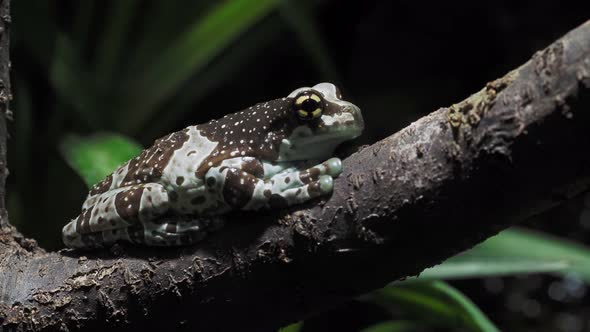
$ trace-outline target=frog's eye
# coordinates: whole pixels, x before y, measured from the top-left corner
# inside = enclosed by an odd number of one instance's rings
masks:
[[[294,101],[293,108],[299,118],[303,120],[310,120],[319,118],[323,112],[323,106],[322,97],[317,93],[312,91],[308,91],[300,94],[296,97]]]

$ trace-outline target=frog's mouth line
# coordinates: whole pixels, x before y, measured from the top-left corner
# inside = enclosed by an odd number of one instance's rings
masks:
[[[317,150],[320,146],[325,148],[331,146],[335,147],[346,141],[354,139],[361,135],[364,128],[364,121],[357,106],[352,105],[344,112],[337,114],[322,117],[323,125],[314,129],[303,126],[295,129],[291,137],[287,138],[292,146],[288,147],[294,150],[303,147],[308,147]]]
[[[303,136],[294,137],[290,140],[284,140],[280,160],[285,161],[321,160],[329,158],[333,154],[335,149],[341,144],[360,136],[362,130],[352,127],[341,131],[326,133],[321,135]]]
[[[346,128],[342,128],[341,130],[328,132],[317,135],[305,136],[294,137],[290,140],[292,145],[297,146],[309,146],[309,145],[325,143],[342,142],[354,139],[358,137],[362,134],[362,129],[351,126]]]
[[[352,127],[361,131],[364,129],[364,120],[361,113],[360,109],[355,105],[351,103],[343,101],[340,101],[339,105],[344,108],[341,111],[334,114],[326,114],[321,117],[321,121],[324,125],[333,127],[333,131],[348,130]]]

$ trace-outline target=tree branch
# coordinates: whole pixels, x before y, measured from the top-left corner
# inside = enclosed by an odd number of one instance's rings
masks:
[[[590,21],[531,57],[530,61],[461,102],[448,108],[442,108],[415,122],[401,131],[347,158],[344,163],[345,173],[336,180],[334,196],[322,202],[275,213],[232,216],[233,222],[197,246],[177,249],[165,249],[125,246],[81,257],[79,252],[35,253],[16,247],[0,263],[1,324],[17,331],[62,329],[91,331],[141,329],[223,330],[234,328],[259,331],[276,328],[405,276],[414,275],[452,255],[468,248],[508,226],[549,208],[586,189],[590,183]]]

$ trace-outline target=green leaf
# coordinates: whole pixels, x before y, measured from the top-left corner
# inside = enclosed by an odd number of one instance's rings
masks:
[[[82,178],[89,187],[98,182],[111,173],[119,166],[133,157],[139,154],[142,148],[139,144],[128,138],[120,135],[109,133],[99,133],[86,137],[82,137],[75,135],[69,135],[60,143],[60,151],[66,161]]]
[[[571,265],[566,258],[555,259],[549,258],[511,257],[495,257],[495,256],[466,253],[451,258],[439,265],[425,270],[417,277],[408,278],[402,282],[426,281],[428,280],[474,278],[520,274],[557,272],[566,271]]]
[[[551,273],[564,274],[575,273],[590,283],[590,249],[582,245],[563,239],[533,231],[520,228],[511,228],[489,239],[469,250],[461,254],[451,258],[439,265],[425,270],[417,277],[413,277],[394,284],[429,280],[471,278],[532,273]]]
[[[363,329],[359,332],[405,332],[420,331],[424,331],[424,329],[420,329],[421,325],[416,324],[416,322],[408,321],[397,321],[399,320],[393,321],[386,321],[378,323]]]
[[[427,269],[417,278],[410,278],[405,281],[393,283],[385,289],[364,297],[386,305],[396,305],[403,310],[414,314],[421,319],[426,319],[436,326],[436,321],[444,321],[446,327],[451,327],[453,321],[459,321],[473,331],[497,331],[492,323],[466,298],[456,290],[439,281],[425,282],[425,280],[441,279],[468,278],[514,274],[547,272],[565,274],[574,273],[590,283],[590,250],[582,245],[552,236],[518,228],[511,228],[489,239],[463,254],[456,256],[433,268]]]
[[[361,298],[374,302],[388,308],[402,310],[405,314],[435,327],[456,328],[463,328],[470,331],[487,332],[497,332],[498,330],[490,320],[481,312],[477,306],[459,291],[442,281],[435,281],[431,282],[419,282],[396,286],[389,286]]]
[[[285,327],[279,329],[279,332],[298,332],[302,330],[303,326],[303,322],[301,320],[300,322],[294,323]]]
[[[173,93],[177,87],[205,66],[243,33],[273,10],[276,6],[276,0],[232,0],[217,4],[203,16],[196,19],[192,25],[169,46],[164,49],[153,65],[145,69],[144,74],[139,76],[134,85],[135,89],[130,99],[133,106],[125,109],[131,110],[125,114],[133,121],[128,121],[123,129],[133,131],[152,115],[156,107]]]
[[[469,251],[470,254],[488,256],[490,260],[505,257],[519,258],[549,262],[551,259],[555,262],[567,262],[569,266],[556,272],[565,273],[576,273],[587,282],[590,282],[590,249],[580,244],[553,236],[521,228],[511,228],[483,242]]]

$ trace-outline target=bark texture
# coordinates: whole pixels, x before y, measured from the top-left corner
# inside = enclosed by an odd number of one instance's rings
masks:
[[[6,179],[9,173],[7,165],[7,140],[8,136],[7,127],[7,121],[13,120],[13,114],[10,108],[10,102],[12,98],[10,80],[10,60],[9,56],[10,26],[11,21],[9,0],[0,0],[0,261],[3,261],[4,255],[8,255],[14,248],[23,248],[40,253],[44,252],[36,244],[34,240],[25,238],[9,223],[5,200]]]
[[[11,94],[9,72],[10,65],[9,52],[9,39],[10,11],[10,0],[2,0],[0,3],[0,226],[2,233],[7,231],[5,228],[9,226],[4,197],[5,197],[5,185],[8,172],[6,161],[7,150],[6,145],[7,134],[6,119],[12,117],[9,108],[9,102],[12,98]]]
[[[117,246],[108,251],[84,253],[66,250],[45,254],[31,246],[5,245],[0,266],[0,321],[3,328],[18,331],[52,331],[56,330],[113,331],[129,329],[207,331],[236,329],[259,331],[272,330],[400,278],[412,275],[474,245],[505,227],[551,207],[586,189],[590,184],[590,21],[531,57],[530,61],[457,104],[440,109],[413,123],[401,131],[354,154],[344,161],[345,173],[337,179],[333,196],[318,203],[274,213],[231,216],[226,227],[197,246],[173,249],[152,249],[143,247]]]

